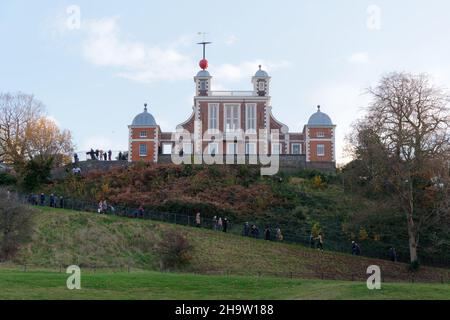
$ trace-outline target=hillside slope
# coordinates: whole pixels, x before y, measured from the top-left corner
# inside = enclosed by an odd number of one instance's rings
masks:
[[[380,265],[385,280],[401,280],[410,281],[411,276],[406,265],[387,261],[358,257],[330,252],[321,252],[300,246],[262,241],[208,230],[178,226],[151,221],[107,216],[56,209],[44,209],[36,216],[37,226],[33,241],[21,250],[16,262],[45,267],[75,264],[85,267],[112,267],[127,266],[149,270],[159,270],[159,262],[153,250],[155,244],[167,230],[176,228],[186,234],[193,247],[193,258],[191,264],[181,271],[204,273],[226,273],[238,275],[255,275],[334,279],[360,280],[367,279],[366,270],[369,265]],[[450,279],[450,274],[448,270],[424,267],[414,276],[418,280],[435,280]]]

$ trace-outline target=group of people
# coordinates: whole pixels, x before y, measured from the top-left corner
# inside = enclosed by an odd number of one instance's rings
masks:
[[[98,203],[97,213],[100,214],[107,214],[109,209],[109,212],[114,213],[115,213],[115,209],[113,206],[109,205],[108,204],[106,200],[103,200]]]
[[[91,157],[91,160],[95,160],[112,161],[112,151],[110,150],[106,152],[107,151],[100,150],[98,149],[94,150],[91,148],[92,149],[88,152],[86,154]],[[78,156],[77,154],[74,155],[75,161],[76,162],[77,162]]]
[[[242,235],[246,237],[259,238],[260,234],[259,228],[258,228],[256,224],[254,224],[250,225],[249,222],[245,222],[243,229]],[[266,224],[263,234],[263,238],[268,241],[272,240],[272,236],[270,226]],[[282,234],[281,230],[278,226],[275,230],[275,238],[273,238],[277,241],[283,241],[284,238]]]
[[[31,205],[40,206],[46,206],[47,204],[47,196],[43,193],[39,194],[41,195],[35,194],[30,194],[28,197],[28,201]],[[48,205],[49,207],[58,208],[64,208],[64,197],[62,196],[57,196],[52,193],[48,198]]]

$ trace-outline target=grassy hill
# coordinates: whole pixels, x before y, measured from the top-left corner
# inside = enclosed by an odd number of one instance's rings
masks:
[[[186,274],[174,274],[151,272],[115,273],[106,272],[98,273],[87,272],[82,270],[81,290],[70,291],[66,287],[67,274],[47,271],[34,271],[24,272],[0,269],[0,299],[66,299],[96,299],[136,299],[140,300],[149,299],[185,299],[194,300],[223,299],[266,300],[289,299],[358,299],[363,300],[377,299],[448,300],[450,288],[449,284],[383,284],[381,290],[369,291],[364,283],[337,281],[301,280],[232,276],[205,276]]]
[[[131,267],[135,269],[159,271],[159,261],[154,250],[154,245],[168,229],[176,229],[185,233],[193,247],[193,258],[190,265],[179,271],[184,272],[208,274],[254,275],[322,279],[366,280],[366,268],[373,264],[381,266],[383,278],[387,281],[410,281],[411,275],[407,265],[383,260],[372,259],[331,252],[321,252],[298,245],[269,242],[213,231],[167,224],[146,220],[140,220],[57,209],[44,208],[36,216],[37,227],[31,243],[21,249],[15,263],[46,268],[56,268],[60,265],[76,264],[82,267],[98,268],[109,267],[114,269]],[[450,279],[449,270],[424,267],[415,276],[416,281]]]
[[[382,200],[373,199],[352,191],[352,187],[344,188],[345,182],[342,176],[329,175],[307,170],[289,174],[282,173],[274,177],[261,177],[258,167],[250,166],[195,166],[157,165],[138,163],[128,168],[118,168],[105,172],[89,171],[84,177],[70,176],[63,180],[57,180],[38,191],[63,195],[68,202],[89,201],[95,207],[99,200],[107,199],[109,203],[124,211],[134,210],[143,204],[145,209],[193,216],[200,211],[205,219],[215,216],[227,217],[236,224],[241,224],[246,221],[257,224],[261,231],[266,224],[274,228],[278,225],[286,238],[306,243],[314,226],[324,234],[328,247],[338,251],[345,251],[349,250],[351,240],[356,240],[361,244],[363,255],[380,258],[387,258],[389,248],[394,245],[401,261],[407,262],[409,257],[408,238],[404,215],[400,212],[395,212]],[[447,234],[431,232],[421,236],[419,255],[422,264],[448,266],[450,262],[450,241]]]

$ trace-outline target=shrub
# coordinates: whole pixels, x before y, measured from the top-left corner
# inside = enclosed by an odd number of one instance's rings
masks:
[[[178,231],[170,230],[165,232],[162,239],[156,246],[155,250],[159,257],[162,265],[162,269],[166,269],[179,268],[188,264],[192,260],[191,252],[193,248],[185,235]]]
[[[321,229],[320,223],[317,222],[313,224],[311,232],[313,236],[314,237],[318,237],[321,232],[322,232],[322,227]]]
[[[325,187],[326,185],[323,181],[320,175],[316,175],[312,180],[312,184],[313,188],[317,189],[321,189]]]
[[[32,216],[34,212],[30,207],[21,204],[16,194],[10,193],[4,189],[0,189],[0,261],[12,260],[19,249],[20,245],[30,240],[33,228],[33,221]]]
[[[1,173],[0,174],[0,186],[5,186],[12,185],[16,184],[17,181],[15,177],[9,173],[3,172]]]

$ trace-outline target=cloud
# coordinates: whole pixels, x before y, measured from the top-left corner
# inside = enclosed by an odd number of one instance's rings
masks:
[[[148,82],[160,80],[172,80],[185,79],[192,76],[192,63],[188,56],[181,54],[173,48],[164,49],[157,46],[150,46],[144,43],[137,41],[128,39],[121,34],[118,22],[118,17],[100,19],[86,21],[83,26],[86,36],[82,44],[82,52],[85,59],[89,62],[95,65],[105,67],[112,67],[117,69],[117,75],[121,77],[140,82]],[[186,40],[182,39],[178,39],[178,44]]]
[[[369,55],[367,52],[358,52],[353,54],[348,58],[348,62],[350,63],[357,64],[367,64],[371,62]]]
[[[270,74],[272,72],[291,66],[291,63],[288,61],[275,61],[255,60],[253,61],[248,61],[237,64],[226,64],[220,65],[216,67],[212,66],[211,69],[211,73],[213,76],[221,81],[239,81],[245,78],[248,78],[254,75],[257,70],[259,65]]]
[[[225,44],[229,46],[231,46],[235,44],[238,40],[238,38],[234,35],[229,35],[225,41]]]

